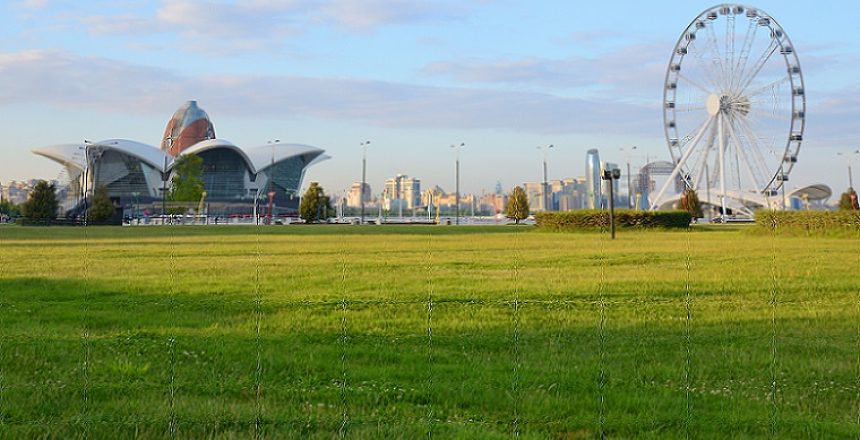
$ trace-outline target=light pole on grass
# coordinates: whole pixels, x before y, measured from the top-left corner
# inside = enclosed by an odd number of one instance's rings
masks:
[[[547,165],[548,153],[549,149],[553,149],[554,145],[551,144],[547,146],[538,146],[537,149],[541,151],[543,156],[543,197],[544,211],[551,211],[550,207],[547,171]]]
[[[602,179],[608,182],[609,190],[609,200],[610,222],[611,239],[615,240],[615,228],[616,230],[614,211],[614,181],[619,180],[621,174],[620,169],[617,168],[603,171]]]
[[[365,210],[365,197],[366,175],[366,163],[367,147],[372,143],[368,140],[360,143],[360,147],[362,148],[362,178],[360,190],[360,224],[364,224]]]
[[[849,180],[849,190],[852,190],[854,188],[853,183],[853,176],[852,169],[853,159],[855,155],[860,155],[860,150],[856,150],[849,153],[838,152],[837,155],[840,156],[845,156],[847,159],[847,164]]]
[[[633,210],[635,199],[631,197],[633,193],[631,175],[631,169],[630,152],[636,150],[637,150],[638,146],[634,146],[629,150],[625,150],[622,146],[621,151],[625,152],[625,156],[627,172],[627,179],[628,201],[628,208]]]
[[[465,143],[462,143],[458,145],[452,144],[450,147],[455,150],[455,174],[456,178],[455,187],[455,202],[456,206],[455,211],[455,224],[459,226],[460,218],[460,191],[459,187],[460,175],[460,150],[465,147]]]

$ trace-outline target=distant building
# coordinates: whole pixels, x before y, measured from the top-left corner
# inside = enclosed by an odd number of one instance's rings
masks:
[[[602,206],[601,187],[601,164],[598,149],[592,149],[587,151],[586,162],[586,176],[585,174],[587,189],[587,203],[586,208],[591,209],[598,209]]]
[[[18,181],[13,180],[4,185],[0,185],[0,201],[7,201],[13,204],[19,205],[26,202],[35,186],[39,181],[39,179],[28,179],[30,180]],[[57,181],[51,181],[56,185]]]
[[[489,194],[485,194],[481,196],[478,202],[476,210],[483,214],[488,214],[492,215],[505,212],[508,198],[506,194],[500,193],[493,193]]]
[[[347,194],[346,201],[346,206],[350,208],[360,208],[361,205],[362,191],[361,192],[362,182],[355,182]],[[365,206],[369,205],[372,199],[371,194],[371,189],[370,184],[364,183],[364,202]]]
[[[392,178],[386,179],[383,191],[383,209],[390,210],[402,208],[407,209],[411,209],[416,208],[421,205],[422,201],[420,186],[420,179],[410,177],[404,174],[399,174]]]
[[[543,182],[525,182],[523,185],[524,192],[526,193],[528,200],[530,211],[534,212],[546,210],[545,203]]]
[[[442,188],[437,185],[432,188],[425,191],[421,194],[421,206],[428,206],[436,203],[435,199],[431,201],[431,196],[434,197],[445,196],[446,192]]]

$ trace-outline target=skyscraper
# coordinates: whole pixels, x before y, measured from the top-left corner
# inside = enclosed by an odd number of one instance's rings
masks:
[[[586,178],[587,192],[586,207],[589,209],[599,209],[601,206],[601,165],[598,149],[591,149],[587,151],[586,162]]]

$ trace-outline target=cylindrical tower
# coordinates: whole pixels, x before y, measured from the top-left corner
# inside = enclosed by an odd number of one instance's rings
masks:
[[[587,187],[586,206],[589,209],[598,209],[601,205],[601,165],[598,149],[591,149],[587,151],[586,162],[586,183]]]

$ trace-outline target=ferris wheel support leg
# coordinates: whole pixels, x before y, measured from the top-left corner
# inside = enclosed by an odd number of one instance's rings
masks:
[[[725,151],[726,145],[723,127],[723,119],[721,114],[717,114],[717,119],[719,150],[718,149],[719,157],[719,165],[721,193],[720,198],[722,218],[724,222],[726,218],[726,205],[725,201],[726,197],[725,178]]]
[[[736,155],[740,157],[743,161],[744,166],[751,184],[759,194],[764,190],[757,187],[758,183],[755,177],[755,173],[751,169],[749,160],[744,151],[740,142],[740,139],[737,135],[732,123],[729,123],[727,127],[731,138],[735,148]]]
[[[712,124],[714,117],[710,116],[705,122],[695,137],[690,143],[689,146],[679,162],[676,165],[668,179],[661,188],[652,204],[651,210],[656,211],[665,192],[674,179],[678,176],[682,168],[693,152],[708,128]]]
[[[709,136],[708,141],[703,153],[700,158],[696,168],[698,170],[697,174],[694,178],[692,185],[694,190],[698,191],[699,190],[702,177],[706,168],[710,153],[713,148],[716,136],[715,131],[712,126],[711,130],[711,134]],[[710,184],[709,182],[706,182],[706,186]]]

